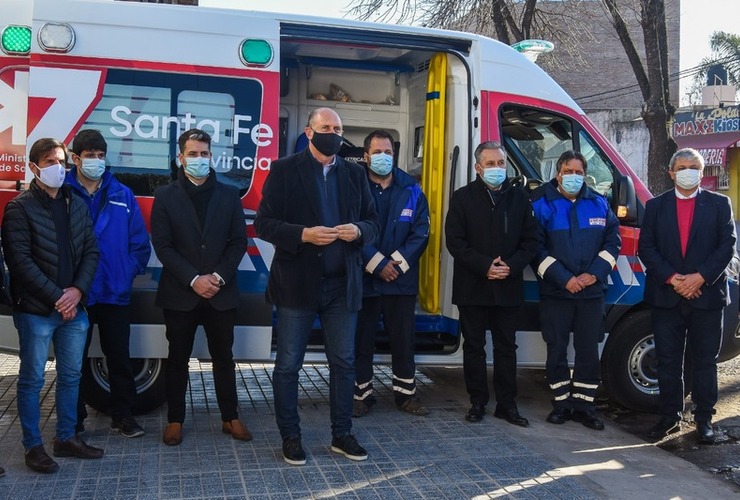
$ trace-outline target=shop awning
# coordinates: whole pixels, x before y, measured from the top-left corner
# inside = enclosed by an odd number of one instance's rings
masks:
[[[727,148],[735,145],[740,142],[740,131],[700,135],[692,135],[675,137],[674,139],[680,148],[684,148],[688,147],[698,150],[704,158],[706,165],[723,166],[726,164],[727,153]]]

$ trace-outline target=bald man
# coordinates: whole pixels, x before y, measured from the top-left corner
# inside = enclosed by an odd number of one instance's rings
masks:
[[[342,143],[343,126],[339,115],[330,108],[319,108],[310,114],[305,130],[309,143],[304,151],[272,163],[254,225],[259,237],[276,246],[266,293],[267,300],[277,307],[277,350],[273,380],[276,418],[283,442],[283,460],[292,465],[305,465],[306,456],[301,443],[300,418],[298,412],[298,380],[314,319],[318,313],[323,328],[326,354],[330,369],[330,413],[332,433],[332,450],[354,461],[367,460],[367,453],[351,433],[354,384],[355,330],[357,315],[362,303],[362,247],[374,241],[379,229],[376,211],[364,169],[358,165],[344,160],[337,155]]]

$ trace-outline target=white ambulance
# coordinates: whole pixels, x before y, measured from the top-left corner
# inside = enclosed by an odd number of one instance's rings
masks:
[[[502,141],[509,155],[509,176],[529,190],[554,177],[554,162],[565,149],[579,150],[589,159],[589,173],[596,189],[609,198],[621,221],[622,253],[610,278],[606,316],[607,338],[602,346],[603,376],[608,394],[627,406],[643,409],[655,407],[658,391],[649,312],[642,302],[644,270],[636,254],[640,220],[649,191],[573,100],[544,71],[512,48],[490,39],[467,33],[281,14],[96,0],[0,0],[0,188],[0,210],[28,182],[26,151],[37,138],[54,137],[69,143],[80,128],[100,129],[108,143],[107,163],[113,173],[135,192],[148,224],[154,188],[170,181],[175,164],[178,133],[194,126],[213,134],[213,165],[221,180],[241,189],[250,245],[238,269],[241,297],[234,346],[235,359],[268,362],[274,360],[273,310],[263,297],[274,249],[256,237],[251,224],[272,160],[294,152],[310,110],[325,106],[335,108],[344,122],[347,156],[355,156],[366,134],[377,128],[389,130],[397,141],[398,165],[419,178],[430,203],[431,221],[430,242],[422,263],[417,321],[417,361],[422,364],[461,365],[462,355],[457,312],[451,303],[452,259],[445,249],[442,227],[451,192],[474,179],[473,150],[481,140]],[[167,353],[162,314],[153,301],[162,265],[153,253],[146,274],[135,279],[131,352],[135,359],[140,413],[163,403],[163,367]],[[538,290],[533,272],[526,273],[526,305],[518,335],[520,366],[544,367],[545,353],[537,314]],[[105,360],[95,339],[89,355],[95,379],[85,384],[90,404],[102,409],[108,385]],[[17,353],[18,342],[9,309],[0,309],[0,349]],[[727,310],[723,360],[740,352],[736,314]],[[317,334],[306,359],[323,361],[321,336]],[[209,358],[203,335],[199,335],[193,355],[203,359]],[[380,337],[378,362],[390,360]]]

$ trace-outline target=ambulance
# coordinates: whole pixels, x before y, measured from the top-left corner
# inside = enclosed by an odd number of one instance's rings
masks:
[[[460,366],[462,359],[458,314],[451,302],[452,259],[445,248],[443,222],[452,192],[474,179],[473,149],[483,140],[501,141],[507,151],[509,178],[529,191],[554,177],[556,160],[564,150],[580,150],[589,161],[589,183],[609,200],[621,223],[622,251],[609,280],[602,359],[604,387],[611,398],[633,409],[651,409],[657,406],[656,362],[648,309],[642,301],[645,274],[636,252],[644,204],[652,194],[567,93],[525,55],[497,41],[469,33],[284,14],[100,0],[0,0],[0,209],[31,181],[26,154],[34,140],[51,136],[69,144],[80,129],[99,129],[108,142],[107,165],[117,178],[135,192],[148,226],[155,188],[170,182],[176,169],[177,135],[195,126],[213,135],[213,166],[220,180],[241,190],[249,244],[237,272],[241,295],[233,351],[236,360],[270,363],[274,360],[273,309],[263,298],[274,248],[256,237],[252,223],[272,161],[296,151],[310,111],[331,106],[342,118],[345,131],[344,157],[360,158],[363,138],[374,129],[386,129],[394,136],[398,167],[418,178],[429,200],[431,220],[430,243],[422,260],[416,328],[417,363]],[[162,266],[153,252],[145,274],[136,278],[132,300],[131,354],[134,359],[138,393],[137,412],[146,412],[162,404],[167,345],[162,313],[153,303]],[[546,351],[539,326],[537,282],[530,268],[525,275],[525,307],[517,337],[520,367],[544,367]],[[103,410],[108,389],[107,366],[96,338],[88,358],[94,375],[82,385],[92,406]],[[734,305],[727,309],[722,360],[740,353],[737,313]],[[0,310],[0,350],[18,352],[18,339],[8,307]],[[325,360],[318,322],[306,361],[319,363]],[[195,342],[194,357],[207,360],[209,355],[202,331]],[[387,339],[378,338],[378,363],[389,362]]]

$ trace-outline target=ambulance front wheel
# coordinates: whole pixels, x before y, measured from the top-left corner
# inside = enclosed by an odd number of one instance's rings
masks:
[[[602,382],[610,398],[623,406],[636,411],[653,412],[659,410],[659,390],[657,376],[657,361],[649,311],[635,311],[622,318],[609,335],[602,357]]]
[[[148,413],[164,404],[166,400],[165,387],[165,359],[148,358],[140,359],[131,359],[137,393],[136,401],[132,410],[135,415]],[[99,411],[107,413],[110,394],[110,388],[106,358],[88,358],[86,362],[90,364],[90,371],[83,370],[83,378],[80,385],[80,389],[83,393],[87,405]]]

